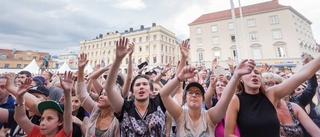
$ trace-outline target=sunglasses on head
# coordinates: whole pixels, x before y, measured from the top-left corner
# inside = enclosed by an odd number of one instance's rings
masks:
[[[270,82],[265,82],[264,84],[268,86],[272,86],[280,84],[279,82],[274,82],[276,83]]]

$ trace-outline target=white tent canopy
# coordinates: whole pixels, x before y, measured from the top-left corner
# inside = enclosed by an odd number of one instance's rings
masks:
[[[64,63],[57,71],[58,74],[62,74],[60,73],[64,74],[66,70],[67,71],[71,71],[70,67],[69,67],[68,63],[64,62]]]
[[[93,69],[89,63],[88,62],[84,69],[84,72],[87,74],[92,72],[93,70]]]
[[[34,58],[26,67],[21,70],[23,70],[28,71],[33,74],[38,74],[39,70],[39,67],[36,62]]]

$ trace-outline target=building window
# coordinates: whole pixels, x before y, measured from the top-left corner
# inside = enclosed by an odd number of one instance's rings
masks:
[[[146,46],[146,51],[149,51],[149,46]]]
[[[21,64],[17,64],[17,68],[21,68]]]
[[[161,51],[163,51],[164,46],[162,44],[161,47]]]
[[[262,58],[261,53],[261,49],[259,48],[252,48],[253,58],[256,59],[261,59]]]
[[[232,55],[233,59],[237,59],[238,57],[237,50],[236,49],[232,49]]]
[[[29,64],[24,64],[24,68],[25,67]]]
[[[201,61],[203,60],[203,52],[198,52],[198,60]]]
[[[276,50],[277,57],[281,58],[286,57],[286,52],[284,46],[278,46],[277,45]]]
[[[196,34],[201,34],[202,32],[202,31],[201,27],[197,27],[199,28],[196,28]]]
[[[220,51],[214,51],[214,58],[218,59],[219,61],[221,58]]]
[[[156,51],[156,45],[153,45],[153,51]]]
[[[139,42],[142,42],[142,37],[139,37]]]
[[[213,32],[217,32],[218,30],[217,26],[216,25],[212,25],[211,28],[212,33]]]
[[[161,40],[163,40],[163,35],[161,35]]]
[[[0,59],[7,59],[7,55],[4,53],[5,54],[0,54]]]
[[[136,40],[137,39],[133,38],[133,42],[136,42]]]
[[[236,41],[235,36],[233,35],[230,36],[231,43],[235,43]]]
[[[161,57],[161,63],[163,63],[164,59],[163,54]]]
[[[281,39],[282,38],[282,34],[280,29],[275,29],[277,30],[272,30],[272,34],[274,39]]]
[[[146,36],[146,41],[149,41],[149,36]]]
[[[153,40],[156,40],[157,39],[157,35],[153,35]]]
[[[278,16],[276,15],[272,16],[269,17],[270,24],[278,24],[279,23]]]
[[[37,60],[37,56],[33,56],[33,59]]]
[[[213,45],[215,45],[219,44],[219,37],[213,37],[212,41],[213,39]]]
[[[234,24],[232,23],[230,23],[228,24],[229,30],[233,30],[234,28]]]
[[[9,64],[5,64],[4,68],[9,68]]]
[[[139,49],[140,53],[142,51],[142,47],[140,45]]]
[[[153,57],[153,63],[156,63],[157,61],[157,57]]]
[[[26,60],[30,60],[30,56],[28,55],[27,54]]]
[[[249,19],[248,22],[248,27],[255,27],[256,25],[255,19]]]
[[[256,32],[250,32],[250,40],[253,41],[258,41],[258,33]]]
[[[202,38],[197,38],[196,41],[198,46],[202,46]]]

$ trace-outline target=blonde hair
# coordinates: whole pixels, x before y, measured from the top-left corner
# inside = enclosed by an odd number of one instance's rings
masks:
[[[272,78],[276,79],[279,83],[282,83],[283,82],[283,78],[279,75],[274,73],[271,73],[267,72],[269,73],[264,73],[262,74],[262,78],[263,82],[264,82]]]

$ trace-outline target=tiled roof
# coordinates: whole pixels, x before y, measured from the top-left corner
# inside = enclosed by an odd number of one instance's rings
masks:
[[[265,2],[252,5],[250,5],[242,7],[242,12],[243,16],[250,14],[258,13],[263,12],[284,8],[289,6],[284,6],[279,4],[277,0],[273,0],[271,1]],[[204,14],[195,20],[190,24],[189,25],[199,24],[202,23],[215,21],[224,19],[231,18],[232,14],[231,13],[231,9],[227,9],[229,10],[220,11],[206,14]],[[235,8],[235,15],[240,17],[239,8]]]
[[[14,54],[15,54],[25,52],[27,51],[17,50],[16,49],[15,53],[13,53],[13,50],[7,49],[0,49],[0,54],[4,54],[3,53],[7,54],[7,58],[9,59],[13,59]],[[40,56],[40,59],[38,60],[41,60],[43,56],[46,56],[50,54],[46,52],[38,52]]]
[[[13,58],[12,50],[4,49],[0,49],[0,54],[6,54],[7,56],[7,58]]]

